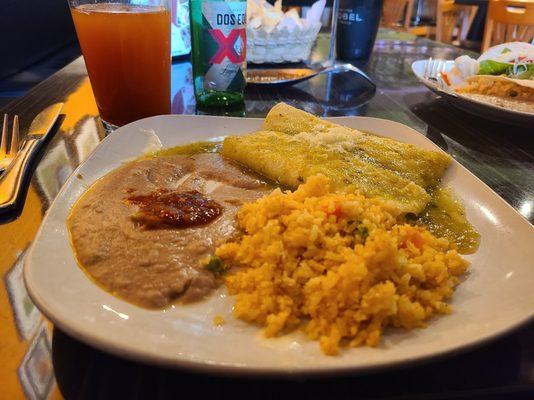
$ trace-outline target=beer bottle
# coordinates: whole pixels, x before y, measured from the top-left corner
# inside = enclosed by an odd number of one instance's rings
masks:
[[[244,101],[243,93],[246,83],[245,75],[246,71],[246,0],[190,0],[190,11],[192,56],[194,87],[197,106],[201,108],[235,108],[243,107]]]

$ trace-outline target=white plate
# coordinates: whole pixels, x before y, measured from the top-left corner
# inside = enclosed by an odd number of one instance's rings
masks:
[[[442,90],[439,90],[437,83],[431,80],[424,78],[424,71],[428,60],[419,60],[412,63],[412,70],[417,79],[430,89],[439,95],[445,98],[453,105],[458,108],[486,119],[517,124],[523,124],[534,123],[534,113],[524,112],[510,109],[478,100],[470,98],[460,93],[454,92],[454,96]],[[444,71],[447,72],[454,66],[454,61],[446,61]]]
[[[30,295],[41,311],[63,330],[82,341],[111,353],[146,362],[213,372],[237,374],[285,374],[304,375],[347,371],[358,372],[397,365],[447,354],[488,340],[506,332],[531,318],[534,311],[534,298],[532,286],[534,279],[534,228],[489,188],[454,160],[443,179],[464,199],[469,219],[482,235],[481,247],[476,254],[468,257],[472,263],[471,271],[465,282],[459,286],[452,302],[454,313],[431,320],[428,328],[409,332],[389,330],[379,348],[356,348],[344,350],[340,356],[329,357],[322,354],[317,342],[309,341],[299,333],[275,339],[265,339],[256,327],[234,319],[231,315],[232,299],[221,289],[207,300],[186,306],[178,306],[162,311],[152,311],[134,306],[111,295],[90,281],[77,265],[69,243],[66,221],[71,206],[92,182],[120,165],[121,161],[141,155],[152,137],[145,130],[154,130],[165,147],[231,134],[241,134],[259,129],[263,120],[202,116],[161,116],[141,120],[121,128],[109,136],[71,176],[52,205],[26,258],[24,277]],[[334,118],[336,122],[417,145],[427,149],[438,149],[430,140],[407,126],[391,121],[365,117]],[[218,313],[226,319],[226,325],[215,327],[212,320]]]

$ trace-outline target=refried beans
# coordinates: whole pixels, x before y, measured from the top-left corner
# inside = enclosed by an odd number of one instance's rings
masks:
[[[242,203],[256,200],[270,191],[270,187],[256,177],[249,174],[217,153],[191,155],[173,155],[140,159],[124,165],[101,178],[86,191],[74,206],[68,220],[71,241],[79,263],[92,278],[106,290],[132,303],[149,308],[163,308],[176,301],[189,302],[198,300],[204,297],[218,285],[215,276],[204,267],[204,261],[211,256],[218,245],[233,238],[236,233],[235,215]]]

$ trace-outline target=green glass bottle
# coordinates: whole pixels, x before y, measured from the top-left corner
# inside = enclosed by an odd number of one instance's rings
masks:
[[[246,70],[246,0],[190,0],[191,41],[194,85],[197,107],[206,109],[213,108],[224,108],[228,109],[243,107]]]

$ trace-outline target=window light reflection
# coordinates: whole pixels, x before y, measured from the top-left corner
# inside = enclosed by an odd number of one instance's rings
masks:
[[[492,212],[485,207],[481,205],[479,205],[480,210],[481,210],[484,214],[493,224],[498,225],[498,221],[496,217],[494,216]]]
[[[534,202],[532,201],[526,201],[522,203],[519,209],[519,211],[524,217],[529,218],[531,215],[533,211],[534,206]]]
[[[129,316],[123,313],[119,312],[118,312],[114,310],[110,307],[106,305],[102,305],[102,308],[108,311],[110,311],[114,313],[121,318],[125,320],[128,320],[129,318]]]

